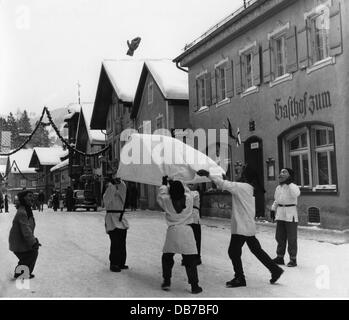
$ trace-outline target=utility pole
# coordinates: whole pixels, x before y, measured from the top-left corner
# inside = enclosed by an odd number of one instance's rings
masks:
[[[78,90],[78,103],[80,106],[80,88],[81,86],[78,80],[77,84]]]

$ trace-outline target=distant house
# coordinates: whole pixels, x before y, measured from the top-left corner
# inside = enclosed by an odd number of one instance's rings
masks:
[[[37,184],[38,174],[35,169],[30,167],[30,161],[33,154],[33,149],[22,149],[9,156],[9,160],[7,163],[7,167],[6,171],[8,175],[7,178],[7,190],[11,198],[11,201],[13,201],[15,195],[24,188],[28,190],[32,190],[34,193],[37,189],[38,183]]]
[[[0,156],[0,191],[4,191],[3,192],[6,190],[7,182],[7,170],[9,167],[9,156]]]
[[[143,61],[124,59],[126,60],[104,60],[102,64],[93,110],[91,121],[91,129],[102,130],[106,130],[106,145],[110,146],[109,152],[104,159],[103,170],[103,176],[111,175],[117,171],[120,155],[120,150],[121,146],[120,139],[120,135],[123,130],[127,128],[133,128],[134,126],[130,116],[131,109],[136,91],[139,79],[143,65]]]
[[[67,188],[67,187],[71,185],[71,180],[69,176],[69,157],[68,159],[69,154],[68,150],[65,150],[60,157],[60,162],[56,165],[51,168],[50,171],[53,177],[53,179],[54,189],[59,191],[63,194],[64,194]]]
[[[101,150],[105,147],[105,134],[100,130],[91,130],[90,125],[93,108],[93,104],[82,104],[80,110],[76,135],[76,149],[87,154],[95,153]],[[100,160],[103,155],[101,154],[92,157],[90,156],[82,157],[84,156],[79,156],[82,167],[82,176],[80,176],[80,181],[83,185],[83,189],[91,191],[97,198],[98,205],[101,203],[102,181],[102,164]]]
[[[49,148],[45,147],[34,147],[31,157],[29,157],[29,168],[33,168],[38,174],[37,185],[36,184],[37,190],[43,190],[45,194],[45,200],[51,195],[54,185],[53,176],[50,169],[62,161],[60,158],[63,155],[64,151],[61,147],[54,147]]]
[[[148,60],[144,63],[137,88],[131,113],[131,119],[134,121],[135,129],[142,133],[152,133],[156,130],[161,129],[166,129],[172,132],[176,129],[187,129],[189,126],[189,114],[188,110],[189,106],[188,95],[188,74],[177,68],[175,64],[169,60],[162,59],[160,60]],[[142,207],[152,209],[157,209],[156,194],[156,187],[148,185],[140,184],[140,203]]]

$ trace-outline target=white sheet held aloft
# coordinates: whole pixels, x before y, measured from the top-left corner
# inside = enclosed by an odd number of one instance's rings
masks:
[[[192,183],[209,182],[208,178],[196,176],[196,172],[201,169],[205,169],[212,174],[222,175],[226,172],[210,158],[201,152],[175,138],[161,135],[141,134],[134,133],[122,149],[120,156],[120,162],[117,174],[118,177],[124,180],[159,186],[162,182],[162,177],[166,175],[170,178],[180,180],[186,183]]]

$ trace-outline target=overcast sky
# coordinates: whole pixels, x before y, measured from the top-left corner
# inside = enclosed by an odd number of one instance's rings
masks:
[[[7,114],[11,111],[15,113],[19,109],[39,113],[44,105],[51,109],[63,107],[72,102],[77,102],[77,81],[81,83],[81,101],[94,101],[102,59],[128,58],[126,41],[140,36],[142,40],[132,59],[153,58],[174,58],[179,55],[186,44],[192,41],[242,5],[242,0],[97,0],[0,0],[0,114]]]

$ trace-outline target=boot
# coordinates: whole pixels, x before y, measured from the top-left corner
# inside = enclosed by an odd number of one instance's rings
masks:
[[[121,268],[117,265],[110,265],[110,271],[115,272],[121,272]]]
[[[288,262],[287,267],[296,267],[297,265],[297,263],[296,259],[290,259],[289,264]]]
[[[200,293],[204,290],[197,284],[192,284],[191,287],[191,293],[196,294]]]
[[[226,286],[227,288],[244,287],[246,286],[246,281],[244,277],[234,277],[233,279],[227,282],[226,281]]]
[[[272,272],[272,276],[270,280],[270,283],[273,284],[278,280],[284,271],[283,269],[279,267],[279,268]]]
[[[162,290],[167,291],[171,290],[170,289],[171,284],[170,280],[164,280],[164,281],[161,286]]]

